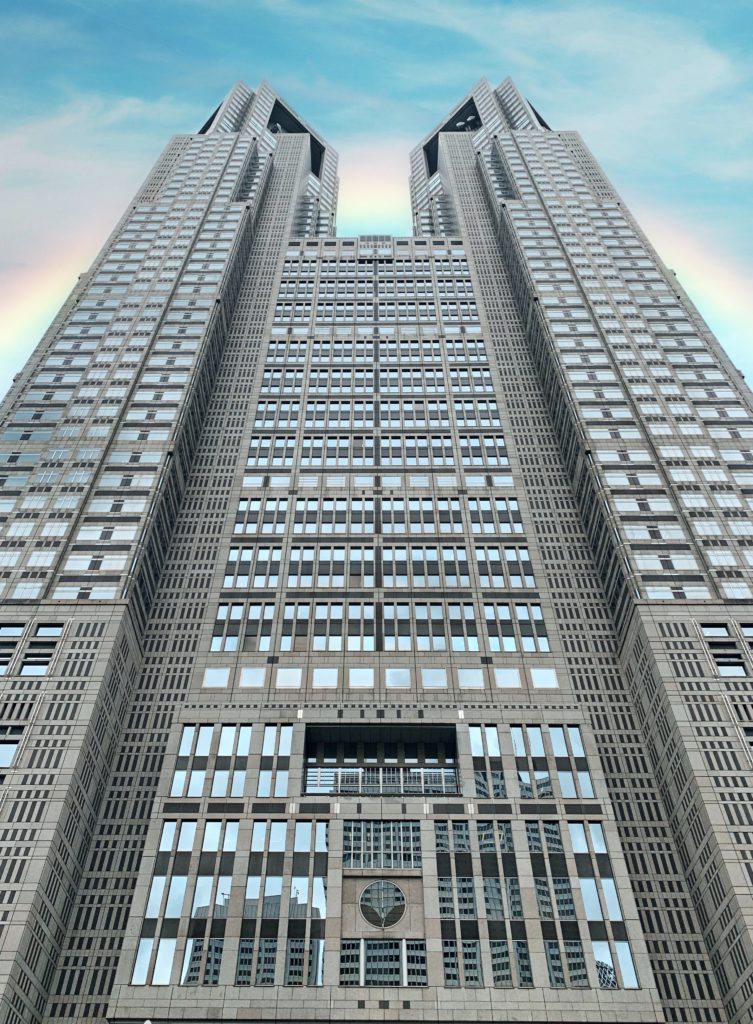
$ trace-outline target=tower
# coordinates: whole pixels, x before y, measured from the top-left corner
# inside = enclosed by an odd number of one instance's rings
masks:
[[[412,238],[334,235],[337,154],[266,82],[255,93],[239,82],[198,133],[173,138],[93,265],[78,284],[3,403],[2,691],[0,808],[6,892],[0,905],[2,1020],[310,1020],[746,1021],[753,1004],[748,819],[750,799],[750,524],[751,394],[576,133],[553,131],[508,78],[495,90],[483,79],[411,154]]]

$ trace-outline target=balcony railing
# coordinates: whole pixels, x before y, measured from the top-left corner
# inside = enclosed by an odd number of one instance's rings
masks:
[[[456,795],[460,793],[460,783],[458,771],[455,767],[379,766],[368,767],[306,766],[304,790],[306,794],[354,795],[366,796],[397,795]]]

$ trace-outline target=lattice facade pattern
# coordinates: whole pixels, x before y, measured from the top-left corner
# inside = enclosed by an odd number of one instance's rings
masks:
[[[174,137],[16,381],[0,409],[0,1021],[368,1020],[742,1022],[753,1020],[753,825],[751,791],[753,640],[753,397],[576,133],[552,131],[508,78],[495,90],[483,79],[410,155],[414,237],[335,237],[337,154],[269,85],[236,85],[197,134]]]

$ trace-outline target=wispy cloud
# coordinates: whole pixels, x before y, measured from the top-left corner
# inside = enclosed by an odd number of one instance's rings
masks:
[[[484,73],[494,84],[509,73],[555,128],[578,129],[663,252],[737,359],[753,368],[753,355],[737,354],[753,344],[748,283],[753,274],[753,237],[741,212],[749,205],[748,182],[753,171],[753,75],[742,33],[753,26],[750,0],[729,0],[712,11],[703,0],[536,0],[350,0],[348,4],[322,0],[117,0],[34,0],[7,0],[0,24],[6,51],[0,65],[0,93],[6,112],[0,131],[0,228],[6,241],[0,264],[0,370],[20,365],[77,275],[90,261],[171,133],[197,128],[234,80],[269,80],[341,153],[340,232],[409,230],[408,152]]]
[[[196,122],[196,111],[167,97],[150,103],[131,96],[112,101],[100,95],[85,95],[42,115],[0,128],[0,189],[5,200],[0,205],[0,235],[8,241],[0,261],[0,392],[23,364],[34,342],[39,338],[80,273],[87,268],[168,138],[179,126],[192,127]]]

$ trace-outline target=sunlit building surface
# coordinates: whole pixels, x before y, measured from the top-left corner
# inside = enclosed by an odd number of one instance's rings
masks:
[[[198,133],[173,137],[90,270],[85,273],[1,406],[0,1022],[344,1021],[741,1022],[753,1020],[753,660],[753,397],[670,272],[665,268],[576,132],[551,130],[508,78],[496,90],[482,80],[410,155],[414,236],[336,238],[337,154],[268,86],[236,85]]]

